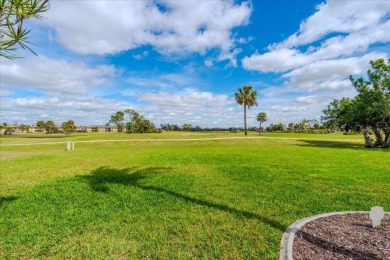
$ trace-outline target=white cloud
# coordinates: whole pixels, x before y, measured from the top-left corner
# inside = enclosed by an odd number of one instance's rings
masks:
[[[149,52],[147,51],[143,51],[142,53],[134,55],[132,56],[136,59],[139,60],[143,59],[149,55]]]
[[[153,1],[53,1],[44,22],[55,29],[58,40],[67,48],[75,52],[83,54],[104,54],[115,53],[151,44],[159,52],[165,54],[196,52],[203,54],[211,48],[217,48],[223,51],[229,51],[234,45],[236,41],[232,35],[232,29],[247,24],[252,11],[250,1],[237,4],[233,1],[224,1],[220,0],[212,1]]]
[[[14,92],[6,89],[0,89],[0,97],[3,97],[12,95]]]
[[[132,107],[130,104],[112,99],[107,99],[85,95],[57,93],[52,93],[40,97],[6,98],[1,99],[2,108],[1,115],[1,120],[10,122],[17,121],[20,123],[34,124],[39,120],[52,120],[58,124],[70,119],[74,120],[78,125],[103,124],[109,121],[110,115],[117,111]]]
[[[192,86],[196,85],[198,86],[204,84],[189,71],[185,69],[183,72],[175,73],[170,73],[155,75],[144,76],[142,75],[132,75],[126,79],[126,83],[128,83],[128,88],[123,93],[133,94],[137,96],[145,92],[145,88],[149,89],[148,90],[156,88],[165,90],[168,89],[183,88]]]
[[[319,102],[319,97],[313,96],[302,96],[295,99],[295,100],[297,103],[306,105],[309,104],[314,104],[318,102]]]
[[[374,52],[360,57],[354,57],[343,59],[327,60],[323,60],[312,63],[293,70],[290,72],[283,74],[283,78],[290,79],[284,84],[286,85],[308,90],[310,91],[323,90],[327,89],[333,91],[343,89],[352,88],[350,81],[348,79],[349,75],[360,75],[365,73],[369,67],[369,61],[381,58],[386,57],[386,53],[378,53]]]
[[[283,48],[260,55],[261,54],[256,53],[249,57],[245,57],[242,61],[244,68],[248,70],[254,70],[264,72],[282,72],[294,68],[299,67],[310,62],[311,58],[307,55],[303,54],[297,50],[291,49]]]
[[[10,88],[24,88],[47,91],[53,92],[72,93],[86,93],[89,87],[104,85],[109,85],[109,79],[115,75],[115,67],[103,65],[101,66],[92,67],[82,62],[72,62],[63,59],[59,60],[53,59],[43,56],[32,56],[25,59],[12,60],[2,60],[0,76],[1,76],[0,86]]]
[[[271,106],[269,109],[274,112],[294,112],[303,111],[307,109],[307,107],[301,106]]]
[[[239,126],[242,120],[240,107],[233,109],[235,102],[225,95],[221,95],[208,92],[204,92],[194,89],[187,88],[178,92],[168,92],[162,91],[155,93],[145,93],[137,99],[145,104],[142,108],[147,116],[152,116],[157,119],[154,122],[158,125],[162,123],[173,123],[177,124],[190,123],[194,125],[208,126],[212,126],[214,121],[220,121],[220,126]],[[236,120],[224,120],[225,116],[229,116],[236,118]]]
[[[390,14],[390,6],[387,1],[340,1],[330,0],[325,3],[319,5],[317,12],[301,23],[299,31],[292,35],[282,42],[270,45],[267,52],[263,54],[256,53],[243,59],[243,68],[250,70],[254,70],[264,72],[283,72],[326,59],[334,59],[358,54],[367,51],[370,46],[379,43],[386,43],[390,42],[390,22],[389,18]],[[305,52],[301,48],[309,45]]]
[[[139,97],[139,100],[145,102],[160,106],[164,109],[165,108],[173,108],[185,111],[201,110],[205,108],[206,106],[211,107],[222,107],[228,104],[228,97],[225,95],[216,95],[210,92],[200,92],[193,89],[188,88],[178,93],[159,92],[157,93],[146,93]]]
[[[390,9],[388,1],[350,1],[328,0],[328,1],[317,6],[317,12],[301,23],[299,31],[292,35],[281,43],[270,46],[271,49],[288,48],[312,43],[323,38],[328,34],[334,32],[352,34],[359,33],[368,29],[375,35],[378,28],[374,28],[383,22],[382,19],[389,15]],[[359,39],[364,41],[365,39]]]

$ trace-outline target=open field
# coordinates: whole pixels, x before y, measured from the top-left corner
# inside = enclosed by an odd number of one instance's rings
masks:
[[[69,136],[17,135],[0,139],[1,162],[0,181],[0,258],[77,258],[199,258],[241,258],[274,259],[278,257],[280,239],[286,228],[297,219],[311,215],[333,211],[368,210],[375,205],[383,206],[387,212],[390,208],[390,154],[388,149],[363,149],[362,136],[280,134],[265,134],[261,137],[252,132],[248,138],[234,139],[230,137],[243,137],[242,133],[164,133],[143,135],[109,134],[78,134]],[[76,151],[65,152],[64,141],[76,141]],[[209,140],[202,138],[231,138]],[[15,145],[43,143],[39,145]]]

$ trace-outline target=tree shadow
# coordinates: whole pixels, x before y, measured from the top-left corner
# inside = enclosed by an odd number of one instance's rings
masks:
[[[375,151],[380,150],[383,151],[390,151],[390,149],[372,148],[367,148],[362,144],[357,143],[353,142],[338,141],[330,140],[315,140],[301,139],[296,140],[302,143],[296,144],[296,146],[307,147],[314,147],[344,149],[352,149],[356,150]]]
[[[77,176],[87,181],[93,191],[107,193],[109,190],[108,184],[119,184],[127,186],[138,186],[138,183],[149,175],[153,175],[166,172],[172,168],[152,167],[144,169],[133,168],[115,169],[110,168],[106,167],[100,167],[92,171],[90,175]]]
[[[287,229],[287,226],[269,218],[252,212],[238,209],[222,204],[196,198],[167,189],[163,187],[144,185],[139,182],[149,176],[160,174],[172,169],[173,168],[153,167],[137,170],[137,168],[114,169],[106,167],[101,167],[92,171],[90,175],[77,176],[87,181],[93,191],[107,193],[109,190],[108,184],[112,183],[135,187],[145,191],[149,191],[167,194],[181,200],[198,205],[226,212],[239,218],[242,217],[249,219],[256,219],[266,224],[283,232]]]
[[[314,236],[309,233],[300,230],[296,234],[305,240],[314,245],[328,251],[341,254],[348,258],[349,259],[366,259],[379,260],[382,258],[378,258],[376,255],[366,252],[364,252],[352,249],[349,249],[345,247],[331,242],[324,239],[320,238]]]
[[[7,203],[18,199],[17,197],[13,196],[7,196],[3,197],[0,197],[0,207],[5,203]]]

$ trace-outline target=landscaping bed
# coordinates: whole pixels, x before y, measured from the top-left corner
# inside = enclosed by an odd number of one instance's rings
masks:
[[[307,223],[296,232],[293,244],[293,259],[385,259],[390,259],[390,214],[385,215],[380,226],[376,228],[372,228],[370,219],[368,213],[350,213],[343,215],[334,215],[316,219]]]

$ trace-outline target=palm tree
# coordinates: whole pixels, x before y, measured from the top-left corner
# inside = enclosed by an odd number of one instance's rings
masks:
[[[241,88],[239,88],[235,94],[235,97],[238,104],[243,105],[244,109],[244,123],[245,135],[247,135],[247,131],[246,114],[246,108],[250,109],[249,108],[255,105],[257,106],[256,98],[257,92],[254,90],[253,90],[252,86],[244,86]]]
[[[267,121],[267,114],[264,112],[260,112],[257,116],[257,120],[260,124],[259,129],[259,135],[261,135],[261,125],[262,123]]]
[[[54,129],[55,127],[55,123],[53,121],[49,120],[50,121],[45,122],[46,134],[50,134]]]

